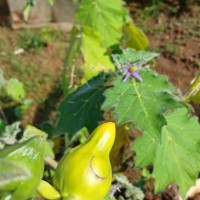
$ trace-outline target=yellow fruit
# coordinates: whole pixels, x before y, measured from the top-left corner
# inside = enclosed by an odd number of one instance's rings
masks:
[[[66,153],[59,163],[55,173],[54,181],[55,183],[55,188],[59,191],[61,195],[64,199],[85,200],[101,200],[105,197],[109,190],[111,184],[112,178],[112,171],[109,158],[109,154],[114,142],[115,136],[115,124],[111,122],[107,122],[97,127],[91,135],[86,143],[80,145]]]

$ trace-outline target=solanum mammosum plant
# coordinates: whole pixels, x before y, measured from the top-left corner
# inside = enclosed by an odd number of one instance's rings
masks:
[[[113,145],[115,134],[115,125],[111,122],[104,123],[98,126],[102,121],[113,121],[116,125],[116,138],[113,149],[114,153],[110,155],[110,160],[114,156],[118,156],[118,147],[126,142],[123,138],[128,137],[130,131],[136,129],[141,132],[141,136],[132,141],[131,150],[135,152],[134,163],[135,167],[144,169],[150,165],[154,166],[150,177],[155,178],[155,192],[162,192],[169,184],[177,183],[180,194],[184,199],[189,188],[194,184],[200,170],[200,128],[197,118],[191,114],[191,106],[186,103],[176,88],[168,81],[167,77],[158,74],[150,67],[159,54],[148,50],[149,45],[148,40],[141,30],[135,27],[122,0],[82,0],[77,2],[78,8],[75,15],[73,28],[71,32],[71,39],[64,65],[61,80],[64,98],[58,108],[60,113],[58,121],[54,128],[53,137],[65,136],[65,141],[69,144],[85,127],[91,135],[85,142],[72,149],[68,150],[59,162],[52,179],[47,181],[42,180],[44,164],[43,158],[50,154],[50,147],[47,134],[31,126],[25,129],[22,139],[14,142],[14,145],[6,144],[0,154],[0,199],[27,199],[40,195],[47,199],[99,200],[104,199],[116,199],[109,190],[112,179],[112,172],[109,160],[109,153]],[[74,68],[82,68],[81,84],[76,89],[68,91],[68,86],[67,72],[73,72]],[[7,142],[3,137],[8,130],[8,126],[1,126],[1,141]]]
[[[55,173],[54,181],[55,187],[60,193],[60,196],[50,185],[47,189],[46,184],[43,189],[43,181],[41,186],[39,186],[38,190],[45,198],[50,199],[56,199],[60,197],[67,199],[71,199],[84,200],[88,199],[93,200],[100,200],[104,198],[108,192],[111,185],[112,179],[112,172],[110,163],[109,158],[109,154],[114,142],[115,136],[115,124],[112,122],[107,122],[97,127],[91,135],[89,140],[85,144],[81,144],[75,148],[66,153],[59,163]],[[52,191],[52,196],[48,195]]]

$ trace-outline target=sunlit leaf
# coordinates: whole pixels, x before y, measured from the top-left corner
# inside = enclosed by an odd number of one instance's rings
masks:
[[[100,44],[104,46],[104,47],[108,47],[113,45],[120,42],[119,41],[119,40],[122,36],[122,27],[124,23],[127,13],[126,9],[123,6],[123,1],[119,0],[109,0],[109,2],[106,0],[82,0],[80,4],[80,6],[76,14],[75,18],[77,23],[81,24],[83,26],[87,26],[91,28],[93,30],[99,33],[104,37]]]
[[[20,100],[24,98],[25,93],[24,89],[23,84],[16,79],[10,79],[6,86],[6,91],[8,96],[12,98],[14,100]]]
[[[191,85],[189,90],[189,94],[187,94],[187,97],[186,95],[185,100],[196,104],[200,104],[200,74],[198,75],[192,80]]]
[[[138,28],[132,23],[131,22],[125,25],[124,26],[124,35],[125,45],[128,47],[132,48],[136,50],[146,50],[149,45],[148,39],[147,38],[143,32],[143,31]]]
[[[111,61],[108,55],[106,55],[106,49],[101,47],[100,45],[101,37],[95,32],[90,29],[86,28],[88,29],[84,29],[84,31],[82,35],[82,44],[81,48],[83,56],[85,61],[84,68],[84,81],[86,81],[97,75],[101,72],[107,72],[111,70],[113,71],[114,70],[114,66]]]
[[[42,179],[44,167],[44,162],[43,158],[44,156],[44,152],[45,138],[41,136],[36,136],[24,142],[5,147],[4,149],[0,151],[0,159],[3,159],[16,165],[24,169],[28,172],[29,176],[30,177],[25,180],[20,180],[20,179],[15,182],[12,182],[6,185],[3,189],[5,191],[12,191],[12,199],[16,199],[25,200],[31,197],[32,195],[35,191],[41,179]],[[1,175],[2,171],[0,171]]]
[[[155,188],[156,192],[162,190],[169,184],[174,183],[178,184],[180,193],[184,199],[186,194],[190,187],[194,185],[199,173],[200,169],[200,125],[197,118],[195,117],[190,118],[188,112],[186,108],[182,108],[166,115],[167,125],[163,127],[162,132],[162,141],[159,145],[157,152],[156,159],[154,165],[153,175],[156,180],[155,183]]]
[[[25,8],[24,6],[23,14],[24,20],[27,21],[28,19],[31,8],[31,5],[30,4],[26,4]]]
[[[35,6],[36,2],[35,0],[26,0],[26,3],[23,10],[23,16],[25,21],[29,20],[28,19],[31,8]]]
[[[30,178],[30,172],[26,168],[21,166],[14,162],[10,161],[0,158],[0,191],[3,188],[7,188],[5,187],[9,185],[9,188],[11,183],[13,187],[14,185],[15,187],[16,183],[19,183],[19,181],[23,181],[29,178]]]
[[[48,135],[44,132],[34,127],[35,126],[28,125],[25,130],[23,134],[23,136],[22,140],[24,141],[36,136],[40,136],[46,139]],[[49,140],[45,141],[44,148],[44,157],[47,156],[51,156],[49,157],[54,158],[54,154],[52,149],[53,147],[52,141],[47,141]]]
[[[80,87],[66,98],[63,101],[59,107],[61,114],[60,120],[58,124],[57,131],[58,134],[67,133],[67,136],[70,140],[74,134],[75,135],[81,128],[85,127],[90,131],[88,132],[92,132],[94,128],[98,125],[98,121],[102,120],[103,118],[103,111],[100,110],[101,105],[104,100],[103,92],[104,90],[104,76],[105,75],[101,74],[92,79],[82,86]]]
[[[139,72],[143,80],[143,82],[138,81],[134,79],[130,79],[122,83],[123,77],[119,74],[114,82],[114,86],[105,92],[106,99],[103,105],[103,109],[109,109],[113,108],[117,119],[117,124],[122,124],[128,122],[133,122],[137,128],[143,131],[148,131],[151,135],[156,141],[160,141],[160,134],[162,126],[166,124],[166,121],[163,115],[168,109],[178,108],[180,104],[176,98],[171,94],[176,91],[173,86],[167,81],[166,77],[157,75],[153,71],[146,69],[141,69]]]

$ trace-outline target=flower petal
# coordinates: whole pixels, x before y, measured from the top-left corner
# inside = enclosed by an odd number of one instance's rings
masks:
[[[142,82],[143,81],[141,77],[138,73],[137,71],[134,72],[130,74],[132,75],[137,79]]]
[[[125,77],[123,81],[123,82],[127,81],[127,80],[131,75],[131,73],[129,72],[127,72]]]

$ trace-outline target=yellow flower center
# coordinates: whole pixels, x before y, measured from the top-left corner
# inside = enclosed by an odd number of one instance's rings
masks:
[[[133,66],[129,68],[128,72],[130,72],[131,73],[136,71],[136,66]]]

